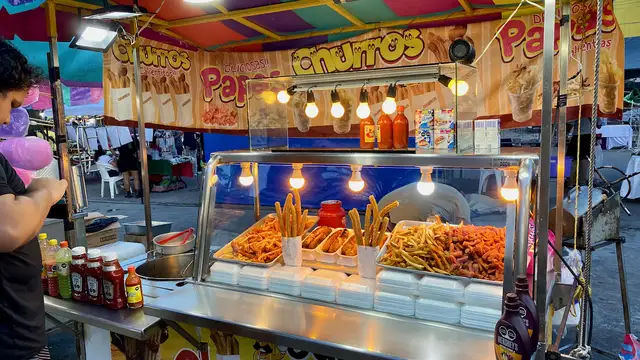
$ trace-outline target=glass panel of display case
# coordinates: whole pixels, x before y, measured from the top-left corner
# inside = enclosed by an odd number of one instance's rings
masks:
[[[301,117],[296,111],[300,104],[303,93],[288,93],[287,89],[291,86],[290,78],[286,77],[281,78],[259,79],[247,80],[248,103],[247,101],[249,142],[250,150],[286,149],[288,145],[288,137],[289,119]]]

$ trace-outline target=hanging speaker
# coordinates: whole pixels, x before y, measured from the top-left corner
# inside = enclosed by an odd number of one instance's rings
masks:
[[[453,41],[449,47],[449,56],[452,62],[459,62],[466,65],[471,65],[475,59],[476,54],[473,45],[468,41],[464,39],[460,38]]]

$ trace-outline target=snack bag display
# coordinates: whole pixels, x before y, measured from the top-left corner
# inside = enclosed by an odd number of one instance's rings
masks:
[[[433,149],[434,145],[433,138],[433,131],[434,109],[418,109],[415,111],[414,126],[415,124],[416,149]]]
[[[452,150],[456,148],[455,129],[456,129],[455,122],[455,114],[453,109],[439,109],[434,111],[434,133],[433,137],[434,141],[434,149],[443,149]]]

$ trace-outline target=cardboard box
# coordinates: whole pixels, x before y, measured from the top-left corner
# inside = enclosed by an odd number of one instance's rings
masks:
[[[500,119],[488,119],[486,120],[475,120],[474,142],[475,153],[494,153],[500,150]]]
[[[137,235],[125,234],[125,242],[129,242],[138,243],[144,244],[146,240],[146,235]]]
[[[100,231],[93,233],[87,233],[87,244],[88,248],[93,248],[112,243],[118,241],[118,230],[121,226],[119,222],[115,222],[104,229]],[[90,212],[85,219],[85,224],[87,224],[91,221],[97,218],[106,217],[100,213],[96,212]],[[113,217],[123,218],[124,217],[118,216]]]
[[[474,147],[474,137],[473,120],[458,120],[456,127],[457,149],[459,153],[463,153],[473,151]]]

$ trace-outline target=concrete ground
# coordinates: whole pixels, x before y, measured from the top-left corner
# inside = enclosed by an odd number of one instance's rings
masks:
[[[611,246],[597,250],[593,255],[592,268],[592,295],[594,307],[593,346],[615,353],[619,351],[624,335],[624,329],[619,287],[615,247]],[[153,220],[160,221],[170,221],[174,223],[173,230],[179,230],[190,227],[197,228],[200,187],[194,179],[186,179],[188,188],[173,192],[151,195],[151,208]],[[640,273],[640,262],[633,261],[640,252],[640,202],[626,201],[633,215],[630,217],[623,214],[621,218],[621,234],[627,241],[624,247],[624,254],[631,313],[632,333],[640,335],[640,283],[636,274]],[[125,199],[122,193],[114,199],[100,197],[100,185],[98,180],[94,178],[87,181],[87,186],[89,197],[89,210],[101,212],[106,215],[124,215],[129,217],[121,222],[130,222],[144,220],[144,209],[139,199]],[[68,345],[71,340],[67,334],[58,334],[49,339],[53,359],[68,359],[74,356]],[[237,217],[242,217],[242,223],[251,221],[251,211],[244,211],[236,209],[225,209],[222,218],[215,220],[219,224],[226,224],[232,218],[234,227],[238,227]],[[604,155],[604,163],[619,167],[624,171],[631,153],[624,151],[607,151]],[[241,229],[232,229],[224,226],[222,234],[213,241],[221,245],[233,238]],[[120,229],[120,237],[124,239],[124,229]],[[593,359],[607,359],[596,354]],[[614,173],[609,173],[606,177],[614,177]]]

